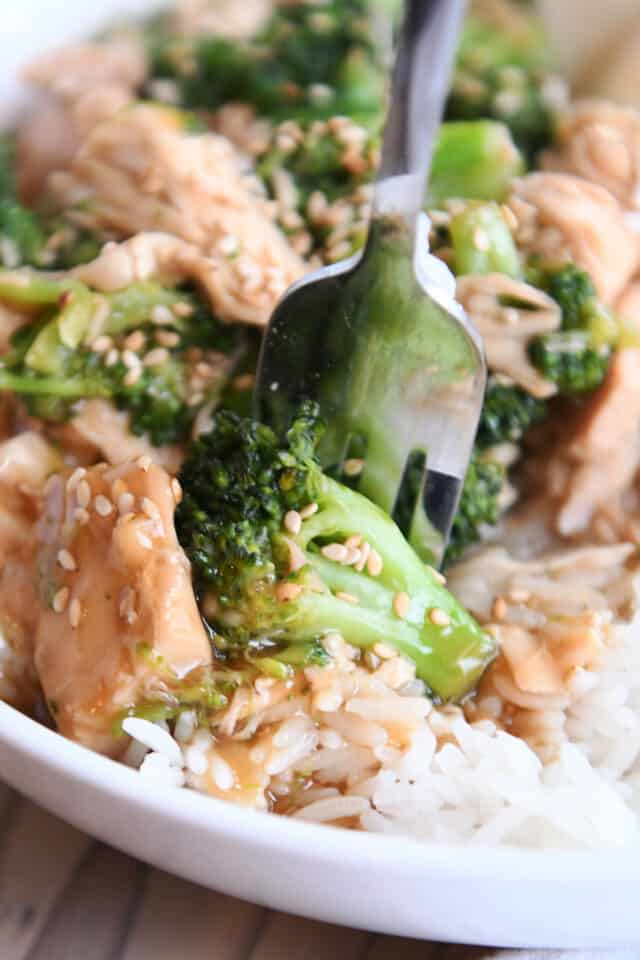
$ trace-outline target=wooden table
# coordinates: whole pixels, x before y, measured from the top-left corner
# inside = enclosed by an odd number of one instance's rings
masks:
[[[0,783],[0,960],[300,960],[472,960],[560,960],[564,951],[499,951],[434,944],[369,934],[277,913],[212,892],[149,867],[94,840],[31,804]],[[637,951],[566,954],[570,960],[638,960]]]

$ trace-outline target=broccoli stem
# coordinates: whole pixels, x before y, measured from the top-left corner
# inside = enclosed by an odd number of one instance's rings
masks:
[[[455,275],[501,273],[517,279],[522,277],[522,266],[517,248],[500,208],[494,202],[484,204],[472,204],[451,220],[450,230],[455,256]]]
[[[23,374],[15,374],[5,369],[0,368],[0,392],[13,391],[18,394],[33,396],[49,396],[72,399],[94,396],[110,396],[110,391],[106,384],[102,384],[98,379],[43,377],[28,376]]]
[[[500,201],[504,198],[514,177],[522,173],[524,168],[522,156],[515,145],[507,128],[501,123],[483,120],[467,122],[450,122],[442,125],[433,158],[430,181],[426,197],[426,207],[436,207],[446,199],[459,198]]]

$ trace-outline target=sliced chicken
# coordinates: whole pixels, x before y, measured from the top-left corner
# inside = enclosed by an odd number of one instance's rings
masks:
[[[170,27],[173,34],[183,36],[194,36],[210,34],[236,38],[242,38],[254,36],[265,22],[273,8],[273,0],[245,0],[240,4],[235,0],[183,0],[179,0],[171,14]]]
[[[571,260],[588,272],[603,302],[608,305],[614,302],[635,273],[640,251],[638,236],[615,197],[602,186],[568,174],[550,173],[533,173],[515,181],[508,203],[518,223],[515,233],[519,248],[526,254],[539,256],[549,263],[563,263]]]
[[[147,60],[143,44],[132,37],[115,39],[103,42],[84,42],[72,44],[46,53],[31,62],[23,72],[24,79],[34,86],[63,98],[74,99],[93,89],[103,86],[119,86],[133,96],[145,80],[147,73]]]
[[[293,251],[274,222],[274,211],[259,191],[256,181],[242,172],[240,157],[227,139],[212,133],[194,134],[184,130],[180,114],[163,106],[138,104],[93,127],[74,157],[70,170],[51,175],[49,183],[50,200],[78,224],[102,231],[108,230],[124,238],[151,231],[160,231],[182,241],[185,249],[178,257],[189,260],[191,272],[199,273],[215,312],[223,319],[264,325],[282,292],[306,270],[303,262]]]
[[[39,529],[40,614],[35,639],[36,670],[59,730],[69,738],[116,757],[126,746],[126,738],[118,737],[113,728],[122,712],[142,702],[161,702],[182,684],[193,684],[211,661],[210,646],[195,601],[188,562],[178,543],[174,528],[175,484],[163,469],[144,460],[114,468],[104,465],[55,476],[49,483]]]

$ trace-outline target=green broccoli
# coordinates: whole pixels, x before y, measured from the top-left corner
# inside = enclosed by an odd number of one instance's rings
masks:
[[[31,414],[52,421],[65,421],[72,413],[75,402],[90,397],[105,397],[130,413],[132,432],[147,435],[156,446],[185,438],[200,407],[217,399],[243,346],[236,330],[217,323],[197,296],[187,290],[168,290],[153,282],[140,282],[111,294],[98,294],[76,280],[52,281],[34,273],[0,272],[0,301],[31,311],[30,321],[13,335],[11,348],[0,364],[0,391],[10,391],[23,397]]]
[[[17,198],[16,185],[13,170],[14,160],[12,144],[7,138],[0,138],[0,264],[13,268],[25,263],[37,264],[41,257],[44,241],[44,236],[35,214],[20,203]]]
[[[510,187],[512,179],[524,171],[523,157],[515,145],[508,129],[504,124],[488,120],[471,120],[463,122],[448,122],[441,125],[432,160],[431,173],[426,195],[426,207],[433,208],[439,206],[445,199],[456,198],[491,201],[503,199]]]
[[[476,449],[482,450],[504,443],[518,443],[526,431],[530,426],[544,418],[547,412],[546,401],[535,398],[519,386],[501,383],[498,378],[490,378],[486,390],[476,441]]]
[[[612,351],[619,342],[622,330],[620,322],[598,299],[595,288],[588,274],[571,262],[562,266],[543,269],[536,267],[531,268],[531,279],[557,301],[563,313],[560,331],[533,339],[529,347],[529,354],[532,362],[543,375],[556,384],[561,394],[570,396],[592,391],[605,379]]]
[[[213,632],[214,648],[223,659],[245,656],[295,662],[299,645],[317,644],[325,635],[337,632],[354,647],[370,649],[378,642],[389,643],[415,663],[417,674],[437,697],[446,700],[464,697],[494,654],[493,642],[445,589],[436,573],[424,566],[390,518],[369,500],[323,473],[315,454],[322,428],[314,405],[306,404],[281,443],[271,428],[223,410],[216,415],[213,431],[198,440],[180,475],[185,494],[176,514],[177,534],[192,564],[199,604]]]
[[[460,557],[466,548],[480,540],[482,525],[496,525],[500,512],[499,498],[504,486],[505,478],[505,469],[501,464],[488,459],[484,460],[475,451],[466,475],[457,513],[453,522],[448,546],[445,554],[444,563],[446,567]]]
[[[545,97],[544,84],[548,69],[548,43],[540,19],[524,5],[511,4],[508,20],[490,6],[477,3],[466,19],[457,64],[446,112],[446,119],[463,120],[491,118],[501,121],[508,126],[516,142],[530,161],[539,150],[551,142],[554,124],[553,113]]]
[[[452,218],[449,228],[454,254],[454,271],[457,275],[499,273],[516,278],[521,277],[522,269],[519,254],[509,228],[497,203],[483,203],[475,202],[468,205],[463,211]]]

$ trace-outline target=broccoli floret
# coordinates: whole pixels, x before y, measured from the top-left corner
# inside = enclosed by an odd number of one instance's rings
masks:
[[[319,642],[328,633],[337,632],[350,644],[365,650],[384,640],[415,662],[417,673],[435,695],[445,700],[463,697],[474,684],[494,652],[491,640],[441,585],[435,572],[424,566],[388,515],[363,496],[323,474],[315,453],[322,429],[315,405],[305,405],[282,442],[269,427],[224,410],[217,414],[212,432],[200,438],[183,468],[181,479],[184,495],[176,516],[178,536],[192,564],[200,607],[214,634],[214,646],[221,657],[277,658],[290,664],[299,645]],[[436,608],[446,615],[429,616]]]
[[[544,269],[532,267],[531,275],[534,282],[556,300],[562,311],[561,331],[536,338],[529,346],[529,354],[532,362],[543,375],[556,384],[560,393],[569,396],[588,392],[600,385],[606,375],[612,351],[620,339],[621,323],[599,300],[594,286],[588,274],[573,264],[569,263],[563,266]]]
[[[466,122],[450,122],[442,124],[435,147],[426,198],[427,207],[432,208],[451,198],[461,198],[490,201],[503,199],[510,187],[512,180],[524,171],[523,157],[515,145],[508,129],[504,124],[488,120],[471,120]]]
[[[14,157],[11,142],[5,138],[0,138],[0,263],[12,268],[26,263],[38,264],[44,242],[44,236],[35,214],[20,203],[17,198],[16,187],[13,171]]]
[[[532,362],[546,378],[556,384],[560,394],[569,396],[592,391],[602,383],[606,375],[610,361],[611,351],[606,347],[595,349],[592,345],[590,334],[582,331],[562,331],[537,338],[531,343],[529,351]]]
[[[543,419],[547,412],[547,405],[545,401],[534,397],[519,386],[504,384],[494,378],[490,378],[485,395],[476,441],[477,448],[483,450],[502,443],[517,443],[531,425]]]
[[[52,421],[64,421],[72,414],[76,401],[91,397],[104,397],[129,413],[132,432],[147,435],[156,446],[185,439],[201,406],[217,400],[243,347],[237,330],[218,324],[197,296],[190,291],[168,290],[153,282],[140,282],[110,294],[98,294],[76,281],[51,281],[32,273],[0,272],[0,301],[31,310],[30,321],[13,336],[11,349],[0,365],[0,391],[10,391],[23,397],[31,414]]]
[[[152,73],[154,77],[169,77],[177,83],[180,105],[191,108],[215,109],[228,101],[250,103],[260,113],[275,119],[321,117],[339,113],[352,116],[379,113],[383,96],[384,72],[370,29],[369,4],[363,0],[331,0],[327,3],[292,3],[279,6],[256,37],[241,42],[218,36],[175,39],[162,29],[154,31],[151,47]]]
[[[491,118],[501,121],[508,126],[517,144],[531,161],[537,152],[552,141],[554,124],[553,113],[544,96],[544,82],[547,75],[549,45],[540,19],[524,5],[511,4],[508,22],[492,6],[476,4],[466,20],[450,97],[447,105],[446,118],[456,120]]]
[[[474,452],[465,479],[457,514],[453,522],[450,538],[445,557],[445,567],[460,557],[466,548],[479,541],[482,525],[495,525],[501,511],[499,499],[505,480],[505,468],[495,461],[482,459],[478,453]]]

